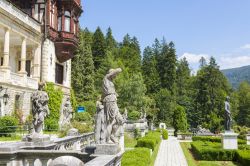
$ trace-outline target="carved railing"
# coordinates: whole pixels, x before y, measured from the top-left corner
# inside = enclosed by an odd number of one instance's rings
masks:
[[[0,9],[3,10],[11,16],[18,20],[23,22],[23,24],[25,24],[35,29],[36,31],[41,32],[41,25],[27,14],[23,12],[23,11],[19,9],[9,2],[8,2],[5,0],[1,0],[0,3]]]
[[[88,133],[77,136],[68,136],[63,138],[59,138],[55,140],[54,139],[54,143],[57,144],[54,146],[54,150],[80,150],[89,145],[93,144],[94,142],[94,133],[92,132],[90,133]]]
[[[26,87],[33,89],[38,89],[38,81],[36,79],[25,76],[15,73],[12,73],[11,71],[10,76],[10,82],[14,85],[16,85]]]

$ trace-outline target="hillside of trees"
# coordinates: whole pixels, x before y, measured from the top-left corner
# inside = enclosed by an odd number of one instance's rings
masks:
[[[237,68],[228,69],[222,70],[223,73],[228,79],[234,89],[238,88],[241,82],[246,81],[250,82],[250,64],[249,66],[245,66]]]
[[[250,127],[250,85],[245,82],[240,85],[239,90],[234,91],[230,85],[227,79],[220,70],[213,56],[207,63],[204,57],[200,59],[200,68],[195,76],[191,76],[188,61],[184,58],[178,62],[174,42],[170,41],[155,39],[151,46],[147,46],[144,50],[141,50],[137,38],[126,34],[121,42],[115,40],[110,27],[104,35],[99,26],[95,32],[91,32],[87,29],[82,30],[80,34],[80,44],[76,55],[72,61],[72,87],[74,91],[78,105],[86,106],[89,113],[93,118],[95,111],[95,102],[102,92],[101,86],[103,77],[110,68],[114,68],[121,67],[123,71],[115,80],[115,84],[118,94],[118,102],[121,114],[126,108],[128,111],[128,118],[134,120],[139,119],[142,112],[147,112],[147,119],[157,125],[161,122],[165,122],[169,128],[171,125],[181,131],[185,131],[189,128],[195,128],[199,125],[208,128],[213,132],[220,132],[224,127],[224,103],[226,96],[230,96],[234,123]]]

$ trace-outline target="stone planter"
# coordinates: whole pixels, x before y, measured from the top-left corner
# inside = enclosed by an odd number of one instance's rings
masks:
[[[250,145],[250,134],[248,134],[246,135],[247,145]]]

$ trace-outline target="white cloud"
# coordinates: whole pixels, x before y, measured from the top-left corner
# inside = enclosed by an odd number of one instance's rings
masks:
[[[238,56],[232,57],[232,56],[230,57],[220,57],[218,63],[221,69],[233,68],[240,67],[248,65],[250,65],[250,56]]]
[[[239,47],[242,49],[250,49],[250,44],[244,44],[246,45]]]
[[[189,53],[185,53],[177,59],[179,59],[179,60],[184,58],[185,57],[189,63],[189,64],[193,65],[191,64],[198,64],[200,59],[202,58],[200,57],[204,57],[207,61],[209,59],[209,55],[205,54],[197,54]]]

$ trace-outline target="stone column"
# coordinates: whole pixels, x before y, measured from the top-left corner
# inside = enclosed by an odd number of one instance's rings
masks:
[[[27,73],[25,67],[26,69],[26,37],[24,37],[22,38],[21,53],[21,68],[19,72],[21,74],[22,74],[26,75]]]
[[[9,30],[10,32],[9,28],[5,28],[4,31],[5,29],[4,38],[4,51],[3,53],[4,57],[3,64],[3,68],[8,69],[10,69],[9,62],[9,57],[10,41],[10,34]]]
[[[41,45],[37,45],[34,52],[34,56],[33,63],[34,65],[33,78],[37,79],[39,82],[40,76],[40,72],[41,56]]]

